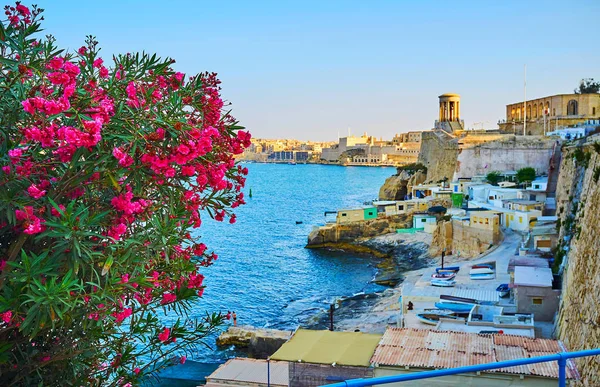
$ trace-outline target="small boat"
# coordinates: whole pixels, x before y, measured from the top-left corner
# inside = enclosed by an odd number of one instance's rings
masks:
[[[494,268],[494,266],[490,264],[477,264],[470,267],[473,269],[482,269],[487,268],[493,270]]]
[[[454,272],[453,273],[443,274],[438,274],[436,273],[431,275],[432,279],[443,280],[452,280],[456,275]]]
[[[442,269],[444,270],[436,270],[436,273],[439,274],[445,274],[443,275],[451,274],[455,274],[456,272],[457,271]]]
[[[459,266],[451,266],[442,268],[440,267],[436,268],[436,272],[445,271],[450,271],[457,272],[461,269],[460,268]]]
[[[287,164],[291,165],[296,165],[297,163],[293,161],[292,161]]]
[[[437,325],[437,324],[441,318],[451,319],[455,320],[459,319],[459,317],[452,315],[448,314],[434,313],[419,313],[418,315],[417,313],[417,318],[422,322],[426,324],[433,325]]]
[[[497,287],[496,291],[499,293],[500,297],[505,297],[509,295],[510,291],[508,284],[502,284]]]
[[[466,313],[470,312],[474,305],[472,304],[468,304],[453,302],[439,302],[435,303],[435,308],[446,310],[450,310],[454,312],[462,313]]]
[[[454,286],[456,283],[456,281],[452,279],[451,280],[447,280],[431,279],[430,283],[431,283],[432,286],[445,287],[454,287]]]
[[[494,273],[480,273],[478,274],[470,274],[470,279],[473,280],[487,280],[496,278]]]
[[[477,274],[494,274],[494,270],[489,268],[472,268],[469,273],[470,275]]]
[[[303,222],[301,221],[297,221],[295,222],[298,226],[298,224],[303,224]]]

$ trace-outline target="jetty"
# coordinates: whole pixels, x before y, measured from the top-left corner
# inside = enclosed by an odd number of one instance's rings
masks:
[[[288,331],[272,329],[258,328],[249,326],[230,327],[219,336],[216,341],[217,345],[222,347],[232,345],[238,348],[246,348],[251,356],[257,358],[267,358],[279,349],[284,343],[290,339],[293,333],[292,331]]]

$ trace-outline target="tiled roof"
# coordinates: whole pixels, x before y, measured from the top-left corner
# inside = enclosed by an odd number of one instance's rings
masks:
[[[371,359],[371,363],[380,366],[390,366],[438,369],[445,369],[487,363],[548,355],[565,351],[557,340],[542,339],[534,339],[522,336],[500,335],[488,335],[442,331],[424,330],[408,328],[388,328],[382,338]],[[557,362],[546,362],[487,371],[558,378],[558,367]],[[572,379],[577,375],[574,365],[569,361],[567,368],[567,376]]]

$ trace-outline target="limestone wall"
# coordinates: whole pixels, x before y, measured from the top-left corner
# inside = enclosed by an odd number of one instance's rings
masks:
[[[455,255],[460,254],[460,257],[469,258],[475,257],[489,249],[491,245],[496,245],[500,243],[502,236],[499,232],[494,233],[493,230],[486,229],[482,229],[463,224],[463,222],[458,220],[439,222],[438,226],[434,232],[431,246],[429,252],[431,256],[439,256],[445,247],[447,252],[451,251]]]
[[[458,152],[455,174],[453,180],[463,177],[471,177],[477,175],[485,175],[492,171],[515,171],[525,167],[534,167],[539,174],[547,174],[555,140],[537,136],[508,136],[496,136],[493,141],[483,143],[474,141],[468,137],[459,141],[461,148]]]
[[[428,168],[427,173],[427,181],[436,182],[445,178],[451,179],[454,173],[458,152],[458,145],[456,141],[448,135],[441,132],[431,132],[422,132],[422,138],[421,147],[418,161]]]
[[[565,343],[569,350],[580,350],[600,347],[600,224],[598,220],[600,211],[600,146],[596,148],[589,142],[578,151],[575,147],[566,148],[563,154],[557,190],[557,211],[561,220],[560,240],[562,244],[559,248],[567,248],[568,252],[564,266],[562,295],[557,325],[557,337]],[[600,386],[600,362],[593,358],[583,358],[576,361],[582,378],[578,385],[585,386]],[[596,136],[593,140],[600,141],[600,137]],[[579,160],[574,159],[578,155]]]

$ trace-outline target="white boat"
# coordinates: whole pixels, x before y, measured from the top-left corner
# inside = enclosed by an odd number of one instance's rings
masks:
[[[431,275],[432,280],[440,280],[445,281],[452,280],[455,278],[456,274],[457,273],[451,272],[453,273],[441,274],[435,273]]]
[[[469,273],[470,275],[485,274],[493,274],[495,273],[493,269],[489,268],[472,268]]]
[[[493,279],[495,278],[495,274],[493,273],[482,273],[480,274],[470,274],[470,279],[473,280],[484,280]]]
[[[430,283],[431,283],[432,286],[447,287],[454,287],[454,286],[456,283],[456,281],[452,279],[451,280],[447,280],[431,279]]]

